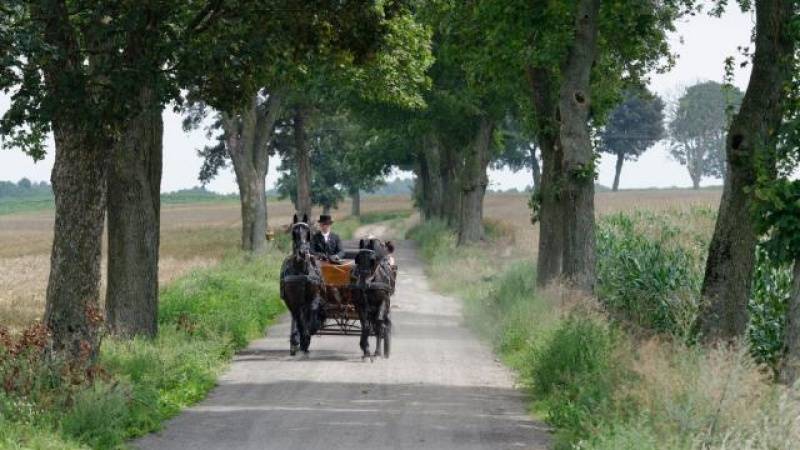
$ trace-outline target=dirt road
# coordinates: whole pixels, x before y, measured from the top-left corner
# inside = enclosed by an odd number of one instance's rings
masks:
[[[312,338],[310,358],[290,357],[288,350],[288,318],[272,327],[266,337],[253,343],[236,357],[229,372],[219,380],[219,386],[203,401],[166,424],[164,431],[138,440],[134,445],[143,450],[166,449],[216,450],[220,449],[299,450],[376,449],[456,450],[545,449],[550,435],[544,425],[526,415],[523,393],[515,388],[512,375],[495,360],[489,348],[461,326],[459,303],[454,299],[435,294],[429,289],[417,251],[410,241],[397,242],[396,254],[399,270],[396,292],[392,299],[393,338],[391,358],[362,362],[357,336],[324,336]]]

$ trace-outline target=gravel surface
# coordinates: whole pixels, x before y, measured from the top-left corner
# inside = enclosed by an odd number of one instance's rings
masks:
[[[162,432],[147,436],[133,443],[141,449],[254,449],[296,450],[377,449],[452,450],[546,449],[549,441],[549,433],[545,425],[534,420],[527,414],[522,390],[515,388],[514,378],[506,368],[498,363],[488,347],[462,326],[459,301],[430,291],[415,245],[408,241],[397,241],[396,255],[399,271],[396,292],[392,298],[393,340],[391,358],[362,361],[357,336],[314,336],[309,358],[288,356],[288,316],[272,327],[265,338],[255,341],[235,358],[229,371],[204,401],[190,408],[166,424]]]

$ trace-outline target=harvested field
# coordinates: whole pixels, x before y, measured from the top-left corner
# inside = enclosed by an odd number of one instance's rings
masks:
[[[0,326],[6,326],[14,330],[25,326],[40,318],[43,312],[53,234],[53,212],[41,212],[12,214],[0,216]],[[161,285],[194,269],[213,265],[227,254],[237,249],[241,240],[241,220],[239,203],[231,201],[166,205],[162,206],[159,275]],[[362,201],[362,213],[385,212],[411,209],[411,200],[406,197],[365,197]],[[276,228],[291,223],[294,208],[289,201],[272,202],[268,203],[270,228]],[[333,214],[338,219],[346,217],[351,209],[351,202],[345,201]],[[101,296],[104,292],[104,284],[101,288]],[[105,280],[105,268],[102,273]]]
[[[0,215],[0,324],[16,329],[37,320],[42,314],[49,267],[49,255],[52,242],[53,212]],[[239,202],[221,202],[172,205],[162,207],[160,283],[165,283],[196,268],[212,265],[239,246],[241,221]],[[596,196],[597,215],[636,209],[659,210],[688,208],[695,205],[703,205],[716,210],[721,194],[719,190],[644,190],[601,193]],[[515,231],[514,236],[502,242],[504,253],[521,258],[535,258],[538,241],[538,226],[531,226],[526,194],[491,194],[486,197],[484,216],[498,227]],[[407,196],[395,197],[366,197],[362,199],[362,214],[408,210],[413,206]],[[289,201],[269,202],[269,226],[278,229],[290,223],[294,208]],[[345,200],[333,214],[336,219],[348,217],[351,207],[350,202]]]

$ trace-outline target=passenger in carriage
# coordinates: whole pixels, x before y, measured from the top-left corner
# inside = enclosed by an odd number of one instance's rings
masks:
[[[333,221],[330,215],[321,214],[318,223],[320,231],[314,234],[312,238],[312,245],[311,252],[321,259],[333,262],[339,262],[345,255],[339,235],[331,231]]]

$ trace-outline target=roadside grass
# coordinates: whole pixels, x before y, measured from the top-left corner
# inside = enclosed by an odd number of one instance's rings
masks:
[[[7,199],[0,200],[0,215],[3,215],[26,212],[49,211],[54,210],[54,197],[51,195],[48,196],[44,195],[38,196]]]
[[[598,450],[641,449],[795,449],[800,443],[800,386],[789,390],[771,383],[769,373],[756,364],[747,347],[713,349],[689,345],[680,333],[638,333],[622,315],[609,313],[615,301],[608,292],[604,304],[558,285],[542,290],[535,288],[535,267],[530,258],[515,259],[504,254],[504,243],[456,248],[454,235],[441,223],[428,222],[408,233],[419,243],[435,288],[464,299],[464,321],[492,344],[499,355],[516,373],[520,382],[529,390],[532,410],[555,428],[555,447]],[[666,249],[694,252],[695,237],[663,240],[662,227],[644,212],[646,219],[637,230],[664,244],[656,252],[667,253]],[[684,225],[693,217],[701,230],[707,223],[704,211],[676,217]],[[654,263],[672,264],[676,261],[670,257],[653,259]],[[599,252],[599,258],[616,258],[615,252]],[[505,235],[493,239],[511,239]],[[640,248],[651,249],[649,243]]]
[[[15,352],[13,358],[10,349],[17,348],[15,341],[1,346],[0,378],[5,390],[0,396],[0,448],[17,449],[82,448],[108,449],[125,448],[128,439],[158,430],[162,421],[177,414],[182,408],[203,398],[214,385],[218,374],[226,368],[235,351],[263,334],[268,324],[285,310],[278,294],[278,275],[283,253],[271,251],[262,256],[247,259],[238,253],[231,254],[217,266],[195,271],[162,289],[159,314],[159,337],[154,340],[139,339],[123,340],[107,337],[103,341],[100,360],[101,374],[95,383],[75,383],[63,378],[61,367],[49,365],[31,366]],[[21,380],[22,372],[35,375]]]

